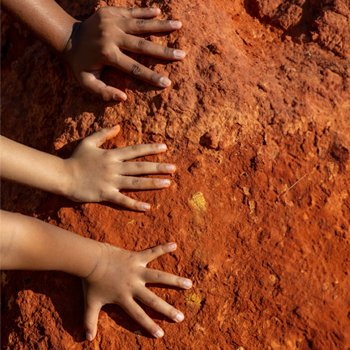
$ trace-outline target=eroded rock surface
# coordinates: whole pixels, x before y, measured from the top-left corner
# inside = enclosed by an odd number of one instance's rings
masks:
[[[85,342],[82,324],[83,304],[80,281],[76,277],[54,272],[2,272],[2,345],[7,349],[210,349],[348,349],[350,345],[350,192],[349,188],[350,114],[349,1],[229,0],[199,0],[127,1],[107,1],[107,5],[120,6],[159,6],[165,18],[182,19],[183,29],[168,36],[150,36],[150,40],[187,51],[188,57],[182,62],[165,62],[148,57],[131,54],[145,65],[165,74],[174,82],[171,89],[159,90],[110,68],[105,73],[104,79],[127,92],[128,99],[125,103],[109,104],[96,100],[80,89],[64,65],[39,42],[29,43],[24,53],[8,50],[12,56],[3,58],[9,73],[2,77],[2,134],[30,146],[65,157],[70,155],[80,139],[103,127],[121,124],[122,134],[105,145],[109,148],[147,142],[166,142],[169,149],[168,153],[148,160],[174,162],[178,168],[170,188],[162,191],[136,192],[129,195],[152,203],[153,209],[145,214],[128,211],[113,204],[77,204],[63,198],[9,183],[2,185],[2,205],[4,209],[31,215],[84,236],[117,245],[130,250],[140,250],[169,241],[177,242],[179,250],[152,263],[152,267],[191,278],[194,282],[193,290],[185,291],[153,287],[154,292],[184,312],[186,317],[182,324],[174,324],[152,310],[146,310],[165,330],[165,338],[155,341],[118,306],[106,306],[101,313],[97,338],[93,343]],[[93,13],[96,3],[60,1],[61,5],[75,17],[82,19]],[[18,58],[11,66],[8,61]]]

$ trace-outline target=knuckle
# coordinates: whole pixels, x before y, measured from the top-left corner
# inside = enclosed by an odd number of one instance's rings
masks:
[[[151,252],[153,255],[157,254],[157,250],[156,247],[152,247],[154,248],[151,248]]]
[[[158,305],[158,302],[156,298],[152,298],[148,300],[147,303],[148,306],[154,309],[156,309]]]
[[[141,312],[138,312],[134,314],[134,317],[137,322],[142,323],[145,319],[145,314]]]
[[[135,186],[139,185],[140,181],[141,180],[137,178],[133,178],[135,179],[132,179],[132,185]]]
[[[144,27],[146,23],[145,20],[140,19],[136,21],[136,25],[138,28],[142,28]]]
[[[130,68],[130,73],[135,76],[139,76],[141,73],[141,67],[140,65],[135,63],[136,64],[132,64],[132,66]]]
[[[167,56],[173,56],[173,50],[168,47],[164,46],[163,51],[164,49],[164,54]]]
[[[131,146],[131,151],[134,152],[138,152],[139,147],[137,146],[139,145],[135,145]]]
[[[142,170],[143,168],[143,163],[141,162],[135,162],[135,165],[138,170]]]
[[[148,42],[144,39],[140,39],[139,41],[138,39],[137,46],[137,47],[139,50],[144,49],[147,47]]]

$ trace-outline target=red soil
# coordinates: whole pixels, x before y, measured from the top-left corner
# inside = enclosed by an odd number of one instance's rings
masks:
[[[165,62],[148,57],[133,55],[142,63],[169,76],[173,83],[172,89],[159,90],[110,68],[106,71],[105,80],[126,91],[128,99],[125,103],[109,104],[93,99],[80,89],[64,65],[40,43],[28,44],[24,53],[8,47],[3,62],[9,73],[2,77],[2,134],[30,146],[65,157],[69,156],[79,140],[98,129],[120,123],[123,133],[105,146],[111,148],[139,143],[166,142],[169,148],[167,154],[147,159],[175,163],[179,168],[167,190],[129,193],[134,197],[152,203],[153,209],[145,214],[129,211],[112,204],[77,204],[63,198],[9,183],[2,185],[2,205],[4,209],[34,216],[84,236],[132,250],[140,250],[169,241],[178,242],[178,251],[153,262],[152,267],[191,278],[195,286],[189,291],[150,287],[160,296],[184,312],[186,317],[182,324],[175,324],[151,310],[146,311],[165,329],[164,339],[154,340],[118,306],[110,305],[101,312],[97,339],[91,343],[84,341],[82,288],[79,279],[60,272],[2,272],[2,344],[5,349],[235,349],[350,349],[350,343],[350,160],[350,0],[207,0],[119,1],[107,4],[122,6],[160,6],[164,18],[182,19],[183,29],[168,36],[151,36],[151,40],[187,51],[188,57],[182,62]],[[94,2],[59,2],[76,18],[86,18],[94,11]],[[3,26],[3,38],[8,32],[8,26]]]

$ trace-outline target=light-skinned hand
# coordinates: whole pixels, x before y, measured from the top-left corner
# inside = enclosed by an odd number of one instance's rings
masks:
[[[149,262],[166,253],[173,252],[176,248],[176,243],[169,243],[139,252],[131,252],[106,244],[102,250],[101,257],[97,266],[89,276],[83,279],[83,283],[85,306],[84,325],[86,332],[86,336],[88,340],[92,340],[96,337],[98,319],[99,313],[103,305],[113,303],[120,305],[126,312],[151,334],[157,338],[163,337],[164,333],[162,329],[150,318],[135,300],[136,299],[140,301],[144,304],[165,315],[175,322],[180,322],[184,319],[184,315],[179,311],[157,296],[145,287],[146,283],[154,283],[168,285],[186,289],[191,288],[192,282],[188,279],[182,278],[162,271],[150,269],[146,267]]]
[[[63,58],[67,61],[80,85],[91,94],[101,97],[106,101],[115,100],[125,101],[127,97],[125,93],[115,87],[106,85],[100,78],[105,66],[113,66],[135,77],[158,87],[166,88],[170,86],[171,82],[168,78],[149,69],[124,54],[123,50],[147,55],[168,60],[182,60],[186,54],[181,50],[168,48],[136,36],[140,34],[166,32],[180,29],[182,25],[180,21],[168,20],[149,20],[162,12],[157,8],[136,8],[130,9],[119,7],[102,7],[89,18],[83,22],[74,23],[74,28],[65,50],[62,54]]]
[[[118,149],[110,150],[106,150],[99,148],[104,142],[116,136],[120,130],[120,126],[116,126],[110,129],[103,129],[85,138],[79,145],[71,157],[65,161],[70,184],[66,196],[76,201],[93,202],[110,201],[134,210],[143,211],[150,209],[150,205],[130,198],[119,191],[123,189],[138,190],[160,189],[170,186],[170,180],[166,179],[146,178],[137,177],[137,175],[148,174],[168,174],[173,173],[176,169],[174,165],[148,162],[126,162],[124,161],[148,155],[157,154],[165,152],[167,148],[165,144],[146,144],[130,146]]]

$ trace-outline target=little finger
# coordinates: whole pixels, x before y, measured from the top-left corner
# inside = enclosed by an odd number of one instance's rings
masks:
[[[132,210],[141,211],[146,211],[150,209],[152,207],[147,203],[137,201],[129,197],[122,194],[118,191],[114,191],[116,192],[109,196],[111,197],[105,199],[107,200],[130,209]]]
[[[163,330],[145,313],[145,311],[133,300],[128,301],[130,302],[124,303],[123,307],[128,314],[137,322],[151,334],[155,337],[158,338],[162,337],[164,334]]]

